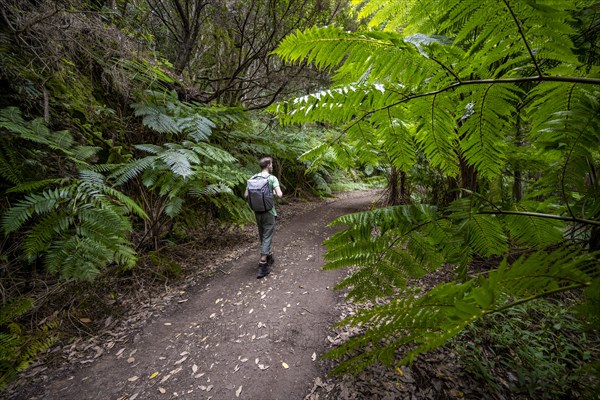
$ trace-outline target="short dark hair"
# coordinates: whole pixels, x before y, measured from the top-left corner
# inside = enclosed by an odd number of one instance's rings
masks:
[[[270,165],[272,164],[272,158],[270,157],[263,157],[262,159],[261,157],[259,164],[261,169],[265,169],[266,168]]]

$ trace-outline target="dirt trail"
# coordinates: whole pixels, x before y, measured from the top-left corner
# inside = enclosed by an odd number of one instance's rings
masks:
[[[114,347],[92,364],[71,370],[60,379],[51,378],[43,387],[30,388],[13,399],[115,399],[168,399],[175,398],[198,399],[302,399],[309,392],[315,378],[327,372],[318,358],[327,348],[327,338],[330,324],[338,319],[336,308],[339,294],[332,290],[344,271],[323,271],[323,240],[334,231],[326,226],[336,216],[366,208],[373,199],[372,193],[367,193],[326,203],[318,208],[296,217],[277,230],[274,243],[276,262],[273,272],[264,279],[256,279],[257,245],[236,260],[225,264],[213,278],[188,290],[176,304],[146,325],[132,341]]]

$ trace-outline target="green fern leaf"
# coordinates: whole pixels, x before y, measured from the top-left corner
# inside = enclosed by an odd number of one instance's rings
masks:
[[[114,180],[116,187],[140,175],[142,172],[151,167],[155,164],[157,157],[155,156],[148,156],[143,158],[135,160],[129,163],[123,165],[112,174],[111,174],[110,178]]]

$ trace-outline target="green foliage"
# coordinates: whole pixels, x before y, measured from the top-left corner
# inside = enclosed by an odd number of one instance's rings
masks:
[[[21,371],[26,369],[34,359],[37,354],[47,349],[56,341],[56,337],[51,334],[51,329],[56,328],[54,323],[45,323],[33,332],[27,332],[21,325],[16,322],[17,318],[21,316],[32,309],[33,305],[33,299],[26,297],[18,297],[0,306],[0,390]]]
[[[388,365],[411,362],[418,355],[442,345],[458,334],[468,325],[487,316],[535,299],[561,292],[589,286],[599,277],[596,267],[597,254],[586,254],[567,247],[553,252],[538,252],[522,256],[511,265],[504,259],[497,270],[490,271],[488,275],[481,275],[460,284],[456,282],[442,283],[425,292],[417,288],[404,288],[388,303],[362,310],[339,323],[365,328],[363,335],[355,337],[329,353],[329,357],[342,357],[347,354],[355,356],[344,361],[336,368],[336,372],[345,372],[363,368],[377,361]],[[408,344],[399,360],[395,359],[397,349]],[[381,346],[366,346],[374,343],[381,343]]]
[[[237,109],[231,109],[179,102],[175,93],[164,93],[148,91],[142,102],[133,104],[136,116],[142,116],[142,124],[157,134],[161,144],[137,144],[133,146],[138,152],[151,154],[140,158],[133,158],[121,164],[106,165],[97,167],[99,169],[105,168],[111,171],[109,179],[117,185],[122,185],[135,181],[150,193],[142,198],[143,205],[150,216],[147,238],[157,248],[158,241],[168,230],[170,221],[177,217],[188,203],[193,199],[202,206],[215,209],[222,222],[228,222],[236,224],[251,222],[254,216],[234,192],[234,188],[242,185],[247,178],[247,174],[240,170],[238,160],[230,153],[218,144],[209,142],[214,129],[221,129],[245,123],[245,116]],[[175,143],[166,140],[170,139],[180,139]]]
[[[2,230],[8,235],[24,229],[26,233],[22,246],[24,259],[31,263],[43,256],[47,270],[66,278],[91,279],[105,266],[114,262],[127,268],[135,264],[135,254],[127,238],[131,230],[131,224],[126,214],[132,212],[145,219],[146,215],[133,199],[105,184],[103,176],[86,168],[90,165],[79,155],[89,153],[76,144],[68,131],[52,132],[39,120],[25,121],[18,109],[8,108],[0,111],[0,128],[3,134],[3,154],[10,155],[2,159],[4,167],[2,177],[14,185],[8,192],[23,194],[2,216]],[[28,167],[47,163],[49,158],[62,158],[63,169],[71,173],[79,170],[78,177],[65,176],[49,179],[35,180],[41,172],[33,169],[29,172]],[[14,152],[9,145],[19,143],[24,147],[23,152]],[[61,172],[57,168],[53,173],[57,175]]]
[[[172,134],[178,136],[186,135],[190,139],[196,141],[206,141],[209,137],[216,126],[214,122],[205,116],[208,114],[214,117],[221,117],[219,122],[238,122],[243,119],[243,115],[233,109],[229,110],[228,115],[220,116],[217,109],[197,104],[190,104],[179,101],[175,92],[167,92],[147,91],[141,103],[131,104],[135,111],[135,115],[143,117],[142,123],[157,133],[166,134]]]
[[[285,193],[300,195],[306,192],[317,195],[327,195],[331,193],[330,185],[333,181],[332,173],[339,168],[340,161],[336,154],[323,155],[318,163],[312,163],[305,158],[306,153],[310,151],[314,146],[323,142],[331,133],[315,129],[297,129],[290,127],[271,126],[264,123],[260,117],[255,117],[253,121],[252,132],[237,130],[226,132],[217,139],[219,144],[239,160],[246,174],[254,174],[258,167],[258,161],[262,156],[269,155],[274,158],[275,173],[278,177]]]
[[[587,288],[582,314],[591,321],[597,321],[597,296],[590,295],[600,279],[597,265],[600,218],[600,187],[597,174],[600,157],[600,85],[598,64],[590,63],[585,45],[575,49],[573,39],[577,34],[574,18],[596,7],[585,2],[557,1],[457,1],[382,2],[375,0],[360,2],[360,16],[372,16],[370,31],[349,32],[330,26],[291,33],[275,52],[287,62],[309,62],[336,73],[330,88],[275,105],[271,109],[285,124],[319,122],[342,126],[342,135],[307,152],[305,157],[318,163],[326,154],[352,149],[359,160],[371,165],[393,165],[421,188],[413,199],[433,204],[412,204],[344,216],[334,222],[347,227],[329,238],[326,268],[355,267],[339,287],[349,288],[348,297],[361,301],[390,297],[389,303],[362,310],[341,322],[364,327],[364,333],[329,353],[332,357],[345,358],[336,371],[358,371],[373,363],[409,363],[420,354],[440,346],[474,322],[486,316],[558,292]],[[449,264],[453,266],[452,282],[439,284],[428,292],[407,285],[407,280]],[[474,267],[484,262],[490,266],[485,272]],[[589,34],[578,42],[595,41]],[[496,269],[494,260],[503,260]]]
[[[530,399],[585,398],[593,394],[594,386],[598,384],[592,374],[583,367],[598,351],[581,322],[567,305],[561,302],[542,300],[537,300],[511,308],[503,314],[495,314],[472,325],[456,338],[455,344],[461,356],[461,362],[469,371],[486,383],[491,393],[499,393],[504,389],[515,395],[523,395]]]
[[[180,279],[182,272],[182,266],[177,262],[161,256],[158,252],[154,251],[148,253],[148,257],[156,271],[157,276],[162,279],[166,281],[170,279]]]
[[[73,179],[64,186],[27,195],[7,211],[2,218],[2,227],[5,233],[9,234],[22,228],[33,220],[34,224],[28,231],[23,245],[24,255],[30,262],[43,255],[46,267],[50,273],[58,273],[65,279],[73,278],[91,280],[105,266],[114,262],[126,268],[135,265],[136,257],[127,238],[132,226],[126,215],[128,210],[135,211],[142,217],[146,214],[130,199],[105,185],[101,175],[88,171],[82,170],[79,179]]]

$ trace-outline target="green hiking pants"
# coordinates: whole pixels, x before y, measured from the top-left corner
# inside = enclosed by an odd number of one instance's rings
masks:
[[[257,223],[258,227],[260,244],[261,248],[261,256],[266,256],[272,253],[272,242],[275,231],[276,221],[276,216],[269,212],[265,212],[261,213],[255,213]]]

